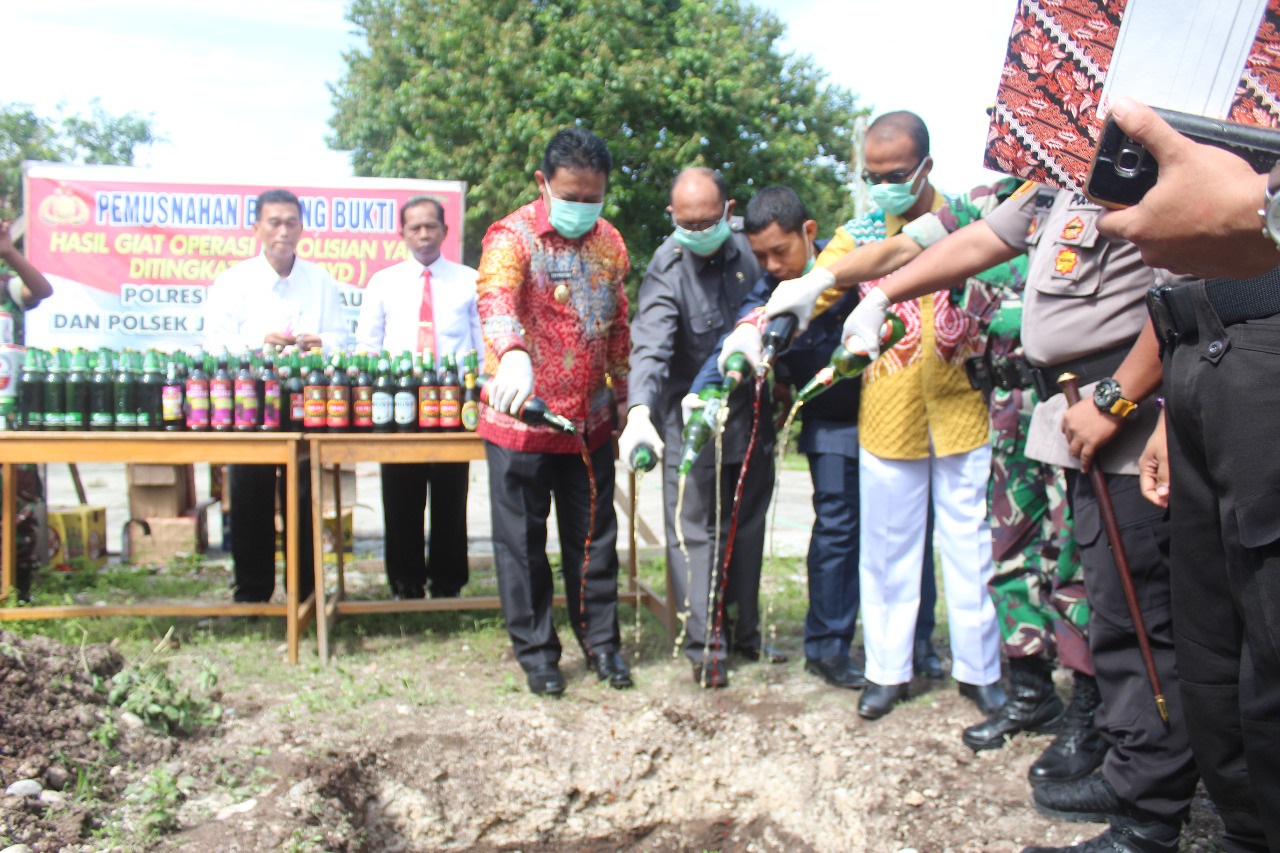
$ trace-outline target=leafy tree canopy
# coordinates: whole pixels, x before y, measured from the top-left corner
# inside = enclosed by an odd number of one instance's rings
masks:
[[[775,45],[785,28],[772,14],[733,0],[474,0],[353,0],[348,16],[368,45],[346,54],[347,74],[331,89],[334,108],[332,146],[350,151],[357,175],[457,179],[468,182],[465,251],[469,263],[478,261],[480,241],[488,225],[534,197],[533,173],[552,134],[564,126],[580,123],[607,141],[615,163],[604,214],[626,238],[635,267],[641,268],[672,228],[665,214],[670,181],[681,168],[698,165],[721,169],[733,195],[745,204],[755,188],[782,182],[795,188],[827,231],[845,206],[856,99],[850,91],[827,84],[809,59],[781,54]]]
[[[89,116],[68,116],[60,113],[57,118],[41,117],[29,105],[17,103],[0,104],[0,219],[12,220],[22,211],[22,161],[30,160],[116,165],[132,165],[136,149],[157,141],[151,121],[132,113],[117,116],[107,113],[95,98]]]

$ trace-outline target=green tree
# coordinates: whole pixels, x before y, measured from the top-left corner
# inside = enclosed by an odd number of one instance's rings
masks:
[[[107,113],[95,98],[88,117],[60,114],[56,119],[39,116],[30,105],[15,103],[0,105],[0,219],[13,219],[22,209],[22,161],[29,160],[117,165],[132,165],[136,150],[157,140],[150,120],[132,113],[117,116]]]
[[[532,174],[552,133],[561,127],[580,123],[606,140],[616,163],[604,213],[626,237],[634,265],[641,268],[672,228],[665,214],[669,182],[682,167],[701,165],[721,169],[734,195],[745,203],[755,187],[784,182],[797,190],[826,227],[845,206],[856,99],[851,92],[828,84],[810,59],[781,54],[775,45],[785,29],[775,16],[734,0],[460,0],[353,0],[348,17],[368,44],[346,54],[347,73],[331,90],[334,108],[332,146],[350,151],[358,175],[455,179],[467,181],[465,258],[475,264],[486,227],[535,195]]]

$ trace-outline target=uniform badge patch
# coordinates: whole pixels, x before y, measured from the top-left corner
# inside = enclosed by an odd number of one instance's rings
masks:
[[[1084,221],[1077,215],[1065,224],[1060,235],[1060,239],[1065,240],[1077,240],[1084,229]]]
[[[1078,261],[1078,253],[1071,249],[1063,249],[1058,253],[1055,263],[1055,271],[1059,274],[1064,275],[1068,275],[1072,273]]]
[[[1034,235],[1038,227],[1038,217],[1034,217],[1029,224],[1026,236],[1028,239],[1033,235]]]

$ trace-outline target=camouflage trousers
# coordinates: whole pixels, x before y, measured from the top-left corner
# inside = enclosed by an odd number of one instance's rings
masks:
[[[988,496],[995,573],[988,585],[996,608],[1004,650],[1009,657],[1040,655],[1058,659],[1067,667],[1090,674],[1093,670],[1087,645],[1088,606],[1078,553],[1072,536],[1065,477],[1061,469],[1029,459],[1025,454],[1025,443],[1036,398],[1034,390],[995,390],[990,401],[992,465]]]
[[[17,475],[15,532],[16,538],[16,583],[18,599],[24,601],[29,600],[32,580],[36,571],[39,567],[36,552],[38,529],[37,507],[43,499],[43,488],[35,465],[18,465],[15,469]]]

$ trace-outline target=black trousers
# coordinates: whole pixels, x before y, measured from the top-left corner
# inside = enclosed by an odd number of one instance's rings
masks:
[[[232,465],[227,467],[232,496],[230,516],[232,529],[232,552],[235,585],[234,600],[244,602],[264,602],[270,600],[275,586],[275,503],[277,492],[283,516],[288,486],[284,466],[260,465]],[[314,588],[310,477],[304,471],[298,484],[299,544],[299,601],[308,598]],[[284,532],[285,538],[291,534],[286,525]]]
[[[1170,719],[1168,726],[1161,721],[1109,542],[1103,526],[1097,498],[1089,476],[1068,469],[1067,476],[1074,527],[1090,602],[1089,643],[1102,700],[1095,723],[1111,747],[1101,771],[1124,803],[1143,819],[1184,820],[1198,780],[1188,740],[1188,723],[1178,688],[1178,671],[1174,657],[1169,560],[1170,526],[1162,511],[1142,497],[1137,476],[1107,474],[1108,485]]]
[[[468,582],[466,507],[468,489],[469,463],[445,463],[384,464],[380,466],[385,536],[385,564],[389,585],[394,594],[407,598],[422,598],[429,583],[432,597],[455,596]],[[426,543],[423,524],[430,484],[430,563],[423,554]]]
[[[749,466],[743,492],[736,536],[726,578],[721,579],[733,505],[733,499],[742,464],[723,463],[720,472],[720,542],[716,551],[716,477],[713,448],[706,448],[686,478],[681,517],[687,561],[679,549],[675,514],[678,492],[677,453],[665,453],[663,470],[667,545],[666,549],[672,583],[671,600],[684,616],[685,655],[694,663],[724,659],[730,650],[758,651],[762,644],[759,626],[759,593],[768,506],[774,479],[774,456],[757,445]],[[720,636],[715,637],[715,613],[723,596],[723,622]],[[708,593],[713,574],[718,580],[714,597]]]
[[[554,496],[562,557],[562,571],[571,626],[585,653],[598,654],[618,651],[620,643],[617,613],[617,518],[613,507],[614,464],[612,443],[606,443],[590,455],[597,492],[595,520],[585,578],[585,603],[582,597],[584,550],[590,519],[590,483],[586,466],[577,454],[532,453],[512,450],[485,441],[489,475],[495,565],[502,608],[517,660],[528,671],[557,664],[563,651],[552,622],[554,582],[546,551],[547,521]]]
[[[1191,744],[1209,793],[1227,826],[1224,846],[1231,851],[1280,851],[1280,449],[1280,315],[1223,327],[1197,283],[1194,295],[1199,330],[1165,353],[1166,414],[1171,472],[1170,512],[1173,525],[1173,577],[1175,637],[1182,693],[1191,727]]]

